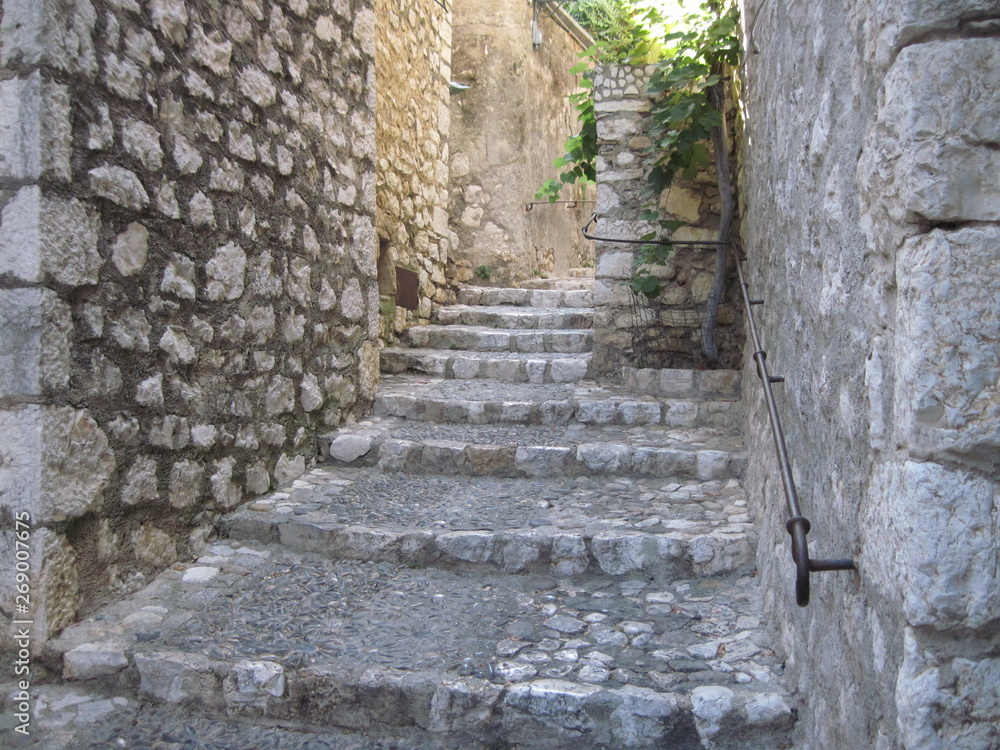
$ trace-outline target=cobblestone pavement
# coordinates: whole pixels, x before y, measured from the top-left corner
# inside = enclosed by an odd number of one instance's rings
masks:
[[[373,418],[327,437],[322,449],[334,459],[228,515],[218,537],[198,560],[173,566],[140,592],[67,629],[48,644],[42,661],[65,681],[45,688],[41,716],[53,747],[390,749],[585,748],[779,749],[792,747],[796,707],[782,683],[783,664],[768,647],[753,564],[754,535],[741,478],[738,406],[718,390],[736,379],[678,374],[642,373],[656,393],[682,383],[683,399],[633,395],[619,386],[582,381],[549,384],[476,381],[423,372],[387,376]],[[584,291],[467,291],[457,311],[444,310],[438,320],[510,322],[513,311],[555,317],[559,303],[575,306],[567,321],[579,326]],[[689,465],[664,463],[654,475],[635,470],[640,449],[714,457]],[[559,467],[536,463],[534,473],[508,471],[530,446],[568,451]],[[457,471],[455,444],[470,463],[489,448],[515,462],[505,468],[481,461],[474,471]],[[386,466],[385,446],[419,443],[417,458]],[[502,302],[504,310],[473,309],[477,302]],[[586,451],[602,437],[605,459]],[[607,457],[629,455],[628,472]]]

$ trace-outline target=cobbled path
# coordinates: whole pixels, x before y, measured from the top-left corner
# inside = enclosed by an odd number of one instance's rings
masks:
[[[782,661],[769,647],[753,565],[754,532],[740,480],[744,466],[735,373],[626,370],[624,386],[588,380],[589,354],[574,352],[571,366],[552,367],[559,355],[503,352],[502,366],[460,350],[432,353],[418,349],[386,351],[384,380],[371,418],[320,438],[322,463],[288,485],[244,505],[221,520],[218,537],[198,560],[173,566],[140,592],[67,629],[47,645],[42,662],[63,680],[41,688],[38,722],[50,748],[257,748],[379,750],[650,748],[775,750],[794,747],[795,705],[782,683]],[[410,332],[411,343],[448,341],[448,326],[459,326],[458,341],[495,341],[488,328],[542,331],[547,341],[559,340],[552,328],[587,329],[591,320],[588,290],[469,290],[462,293],[462,305],[438,311],[437,327]]]

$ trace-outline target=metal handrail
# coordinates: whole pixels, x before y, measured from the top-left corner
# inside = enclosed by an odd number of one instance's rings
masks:
[[[784,378],[770,375],[766,361],[767,354],[762,348],[753,311],[754,306],[763,304],[763,300],[750,298],[748,285],[745,279],[742,259],[737,258],[737,268],[754,351],[753,358],[757,366],[757,373],[762,383],[789,516],[786,527],[792,539],[792,556],[796,566],[796,576],[795,591],[797,604],[801,607],[807,606],[810,598],[810,572],[814,572],[857,569],[852,559],[830,559],[822,560],[809,558],[807,537],[811,524],[802,514],[772,386],[776,383],[784,382]]]
[[[672,246],[676,245],[691,246],[696,246],[705,245],[709,246],[728,245],[729,243],[725,241],[685,240],[659,239],[643,240],[645,239],[625,239],[602,237],[589,234],[588,229],[597,221],[598,217],[596,211],[581,231],[585,239],[613,243],[640,245],[659,245]]]
[[[534,206],[541,205],[568,204],[566,208],[573,208],[582,203],[596,203],[596,200],[590,199],[573,199],[575,200],[535,201],[529,202],[525,204],[525,211],[528,212],[532,211]]]

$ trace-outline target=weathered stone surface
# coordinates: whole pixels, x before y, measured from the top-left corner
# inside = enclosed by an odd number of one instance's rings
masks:
[[[205,296],[210,300],[235,300],[243,295],[246,266],[246,253],[237,244],[230,243],[216,249],[212,258],[207,262],[205,270],[209,280],[205,290]]]
[[[352,433],[337,436],[331,443],[329,450],[329,456],[339,461],[352,462],[370,452],[374,444],[372,436],[361,434]]]
[[[153,652],[134,655],[134,662],[141,678],[140,689],[142,693],[159,702],[187,705],[221,706],[223,701],[222,681],[213,670],[212,662],[203,656],[174,652]]]
[[[69,308],[52,292],[38,288],[26,289],[13,289],[0,291],[0,394],[9,397],[41,396],[44,391],[65,387],[70,377],[70,338],[72,323]]]
[[[202,497],[201,485],[204,474],[204,468],[199,462],[187,460],[175,463],[171,470],[169,480],[169,499],[172,506],[179,509],[190,506]],[[194,436],[195,430],[191,429]]]
[[[108,676],[116,674],[128,666],[128,660],[125,654],[125,646],[111,643],[104,642],[83,644],[63,654],[63,678],[69,680],[85,680]]]
[[[285,691],[285,673],[282,666],[273,662],[263,661],[241,661],[234,664],[223,682],[223,690],[226,703],[231,706],[244,706],[248,704],[263,708],[267,703],[269,698],[281,698]]]
[[[602,570],[613,575],[621,575],[631,571],[640,569],[646,564],[646,553],[645,548],[648,540],[645,534],[622,534],[610,532],[603,532],[594,537],[592,544],[592,552]]]
[[[121,167],[106,165],[89,170],[90,186],[95,194],[125,208],[136,210],[143,208],[149,203],[149,197],[139,177],[133,172]]]
[[[137,505],[156,501],[159,497],[156,473],[157,466],[155,460],[148,456],[143,456],[136,459],[126,473],[122,493],[122,501],[127,505]]]
[[[79,545],[80,571],[107,570],[115,594],[180,551],[199,548],[212,514],[277,481],[293,480],[306,469],[309,440],[317,431],[353,421],[378,386],[378,359],[375,279],[374,70],[369,37],[371,8],[334,3],[324,10],[304,0],[265,9],[255,2],[201,10],[182,0],[112,0],[108,3],[10,0],[0,14],[0,60],[10,70],[0,85],[0,174],[7,187],[0,199],[0,273],[9,292],[0,293],[0,389],[3,397],[0,481],[3,508],[29,509],[36,524],[63,524],[82,517],[95,528],[96,542]],[[49,406],[15,406],[22,401],[88,405],[87,419],[55,419],[72,411]],[[348,295],[347,321],[336,315],[339,289],[350,280],[360,294]],[[90,579],[84,589],[94,596],[105,587]],[[329,14],[320,39],[315,18]],[[443,192],[433,197],[437,209],[447,201]],[[109,445],[125,457],[117,467]],[[360,41],[350,35],[356,20]]]
[[[953,460],[983,468],[1000,477],[1000,435],[997,431],[997,421],[1000,416],[1000,354],[994,344],[1000,337],[1000,320],[996,313],[995,299],[1000,298],[1000,230],[990,227],[946,232],[938,230],[906,242],[898,257],[899,299],[896,310],[896,330],[902,341],[897,347],[895,410],[898,442],[916,459]],[[963,279],[976,278],[975,285],[962,284]]]
[[[872,213],[866,220],[866,231],[881,247],[894,247],[904,234],[913,234],[917,228],[905,226],[929,222],[990,221],[1000,219],[1000,190],[990,176],[1000,167],[1000,159],[991,145],[1000,138],[996,117],[1000,104],[992,77],[984,78],[984,71],[997,71],[1000,58],[1000,42],[994,39],[968,39],[916,45],[903,50],[885,78],[884,99],[876,126],[865,148],[861,170],[867,181],[864,195]]]
[[[106,435],[86,412],[72,409],[31,406],[19,409],[0,412],[0,432],[6,436],[2,446],[3,464],[7,469],[0,476],[3,488],[3,505],[9,508],[30,511],[35,524],[67,520],[99,509],[103,499],[103,492],[115,468],[115,460]]]
[[[460,560],[477,563],[484,563],[489,561],[493,554],[494,544],[494,538],[492,532],[478,531],[457,531],[440,534],[436,537],[435,543],[445,553]]]
[[[112,245],[112,260],[119,272],[124,276],[131,276],[141,271],[145,265],[148,251],[149,232],[141,223],[133,222],[117,237]]]
[[[232,508],[242,500],[242,493],[237,485],[233,481],[233,472],[236,464],[235,459],[228,457],[214,463],[215,470],[209,480],[212,496],[218,506],[224,509]]]
[[[177,560],[177,549],[173,539],[170,534],[151,523],[145,523],[131,533],[131,544],[137,558],[141,561],[157,568],[162,568],[173,563]]]
[[[962,626],[977,628],[1000,620],[1000,596],[996,579],[998,553],[994,540],[987,530],[992,529],[1000,516],[993,483],[987,479],[964,475],[936,464],[909,462],[879,466],[874,474],[875,490],[864,513],[862,531],[864,555],[880,590],[901,606],[910,625],[947,627]]]
[[[503,697],[504,719],[514,721],[518,711],[541,719],[546,723],[563,729],[578,730],[588,730],[594,728],[594,721],[587,711],[588,701],[596,694],[600,692],[600,688],[582,685],[557,679],[543,679],[511,686]]]

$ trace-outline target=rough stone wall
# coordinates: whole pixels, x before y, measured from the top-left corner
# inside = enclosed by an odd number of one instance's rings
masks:
[[[746,2],[744,20],[751,32],[745,68],[747,138],[743,172],[744,232],[752,293],[765,299],[759,322],[772,371],[788,379],[776,388],[805,514],[812,520],[811,549],[815,557],[855,557],[859,572],[813,574],[813,602],[806,610],[794,607],[783,499],[755,374],[748,369],[750,489],[759,521],[759,561],[769,612],[788,657],[788,674],[806,699],[803,747],[832,750],[841,748],[983,750],[1000,746],[1000,638],[998,463],[1000,244],[1000,10],[993,0],[896,0],[796,3]]]
[[[0,566],[0,614],[9,617],[13,603],[13,515],[31,514],[33,645],[72,621],[78,612],[141,583],[142,578],[199,549],[219,513],[302,472],[314,453],[314,432],[350,417],[372,397],[378,380],[374,216],[374,13],[363,0],[248,0],[217,2],[170,0],[3,0],[0,29],[0,498],[5,554]]]
[[[451,240],[448,224],[449,87],[451,50],[451,12],[437,0],[377,0],[376,5],[377,20],[376,69],[377,92],[376,123],[377,172],[376,189],[377,200],[376,227],[387,256],[379,258],[379,278],[387,337],[417,322],[428,323],[433,305],[451,302],[445,276]],[[419,309],[411,311],[395,305],[395,265],[405,268],[419,275]]]
[[[455,0],[453,4],[453,80],[471,88],[452,94],[451,161],[451,227],[455,233],[450,278],[460,282],[474,280],[473,271],[482,265],[490,269],[492,283],[508,283],[542,274],[563,276],[569,268],[593,264],[592,247],[579,232],[593,210],[593,203],[544,205],[524,210],[538,188],[557,173],[551,162],[564,154],[564,141],[580,130],[576,114],[566,97],[578,89],[577,77],[567,71],[578,63],[583,46],[543,11],[538,19],[544,42],[535,50],[532,44],[532,4],[523,0]],[[590,199],[594,196],[573,186],[563,190],[563,199]]]
[[[598,220],[592,234],[613,239],[637,239],[655,230],[654,225],[639,218],[649,200],[643,197],[652,142],[649,136],[652,100],[645,92],[655,67],[601,66],[595,80],[595,109],[598,127],[597,194]],[[674,248],[666,264],[649,270],[663,282],[663,292],[654,302],[642,305],[648,320],[670,320],[687,325],[641,327],[652,332],[652,345],[664,347],[654,361],[639,361],[638,367],[702,367],[700,317],[715,278],[716,250],[711,246],[678,246]],[[626,360],[634,365],[642,358],[633,343],[633,304],[625,282],[635,272],[635,244],[596,242],[594,365],[600,373],[617,372]],[[661,195],[658,204],[662,217],[687,221],[688,225],[671,234],[677,241],[717,241],[721,207],[714,170],[691,181],[678,181]],[[719,309],[716,339],[720,355],[717,366],[728,369],[741,365],[743,338],[740,293],[731,256],[726,291]]]

